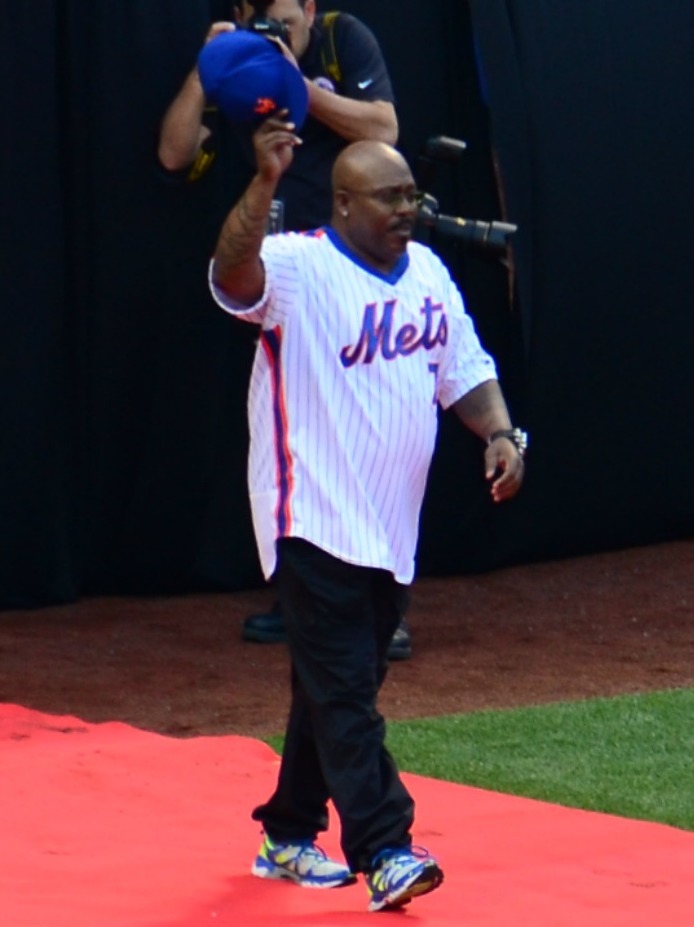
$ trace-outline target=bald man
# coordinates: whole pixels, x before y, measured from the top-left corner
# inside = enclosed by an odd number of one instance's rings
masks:
[[[216,22],[209,28],[206,43],[257,15],[280,21],[287,29],[291,50],[284,50],[303,75],[308,97],[308,115],[301,132],[304,144],[281,180],[276,193],[275,215],[287,230],[310,230],[329,221],[331,204],[330,175],[336,155],[350,142],[361,139],[375,139],[394,143],[399,135],[394,94],[385,61],[376,37],[361,20],[345,12],[319,13],[315,0],[274,0],[270,2],[233,2],[236,22]],[[220,121],[206,101],[196,66],[189,74],[163,117],[157,153],[166,178],[180,183],[197,182],[213,164],[223,168],[229,184],[240,191],[253,173],[254,157],[248,125]],[[275,600],[269,610],[248,615],[242,623],[242,638],[259,643],[285,642],[286,630],[280,604]],[[412,653],[412,639],[404,616],[389,645],[390,660],[408,660]]]
[[[263,235],[275,188],[300,142],[290,123],[269,118],[254,134],[257,173],[223,225],[209,273],[213,295],[225,311],[262,327],[249,390],[250,449],[249,478],[254,527],[265,577],[275,577],[286,620],[292,668],[292,698],[279,777],[274,794],[252,812],[265,834],[252,870],[258,877],[290,879],[303,886],[332,887],[348,884],[363,872],[372,911],[399,907],[441,885],[442,867],[426,850],[412,847],[414,804],[384,743],[384,722],[375,704],[386,673],[388,643],[404,610],[413,575],[419,516],[437,429],[437,404],[449,408],[485,443],[484,470],[495,502],[513,498],[523,479],[522,441],[511,423],[492,360],[479,343],[460,294],[445,267],[429,248],[410,240],[416,214],[416,189],[404,157],[386,143],[362,140],[340,153],[333,167],[333,211],[330,225],[308,234]],[[345,864],[326,858],[315,842],[327,825],[330,798],[339,816]]]

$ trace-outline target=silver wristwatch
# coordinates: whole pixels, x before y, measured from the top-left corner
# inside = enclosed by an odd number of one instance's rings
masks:
[[[528,433],[516,427],[511,429],[503,429],[493,432],[489,437],[487,443],[489,445],[500,438],[506,438],[514,444],[521,457],[524,457],[528,446]]]

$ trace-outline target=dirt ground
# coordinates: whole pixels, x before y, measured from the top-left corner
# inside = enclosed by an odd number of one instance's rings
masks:
[[[678,542],[505,569],[478,576],[415,581],[410,619],[414,648],[412,660],[393,664],[382,693],[381,709],[389,720],[672,688],[694,686],[694,540]],[[91,599],[68,606],[0,613],[0,700],[52,713],[73,715],[87,721],[119,720],[144,729],[177,736],[232,733],[262,736],[283,730],[289,682],[286,646],[245,643],[240,640],[241,623],[248,612],[261,610],[272,602],[270,589],[238,593],[176,597]]]

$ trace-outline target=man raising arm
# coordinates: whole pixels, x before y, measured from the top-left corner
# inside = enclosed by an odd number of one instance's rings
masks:
[[[254,0],[253,4],[245,1],[237,3],[236,25],[248,22],[252,16],[269,17],[285,26],[291,51],[285,47],[284,53],[302,73],[308,93],[308,117],[301,130],[302,146],[278,182],[274,198],[285,229],[309,230],[328,223],[331,211],[330,174],[335,158],[349,142],[369,139],[395,144],[398,134],[393,91],[381,50],[371,31],[358,19],[345,13],[318,14],[315,0]],[[206,111],[206,101],[198,73],[194,67],[166,113],[159,140],[159,159],[172,176],[196,179],[211,164],[216,152],[216,140],[205,120],[214,125],[214,115]],[[268,613],[247,616],[243,626],[243,638],[258,642],[277,642],[285,639],[284,623],[277,602]],[[255,166],[248,126],[222,126],[232,133],[236,169],[242,166],[246,180]],[[412,650],[409,628],[404,618],[392,639],[390,659],[408,659]],[[236,27],[234,22],[216,22],[210,29],[206,41]]]
[[[251,813],[265,834],[251,872],[259,878],[292,880],[300,886],[325,889],[349,884],[363,873],[371,912],[398,908],[441,885],[443,869],[428,851],[412,846],[414,803],[385,744],[385,726],[377,706],[378,693],[387,673],[387,647],[404,611],[412,578],[420,512],[437,430],[436,402],[455,409],[462,421],[486,442],[485,471],[495,501],[511,500],[523,482],[523,460],[497,380],[494,362],[481,346],[459,292],[443,264],[429,248],[411,241],[418,200],[411,171],[399,152],[382,142],[359,141],[340,153],[333,168],[333,209],[330,225],[312,234],[262,234],[279,180],[300,148],[292,125],[271,117],[254,134],[257,169],[251,183],[224,223],[209,274],[213,296],[224,310],[261,328],[249,389],[249,487],[256,539],[265,576],[276,579],[287,630],[292,672],[291,705],[275,792]],[[339,815],[344,863],[326,857],[315,841],[327,827],[330,801]]]

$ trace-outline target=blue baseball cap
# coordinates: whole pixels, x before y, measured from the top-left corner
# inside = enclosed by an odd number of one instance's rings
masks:
[[[218,107],[232,122],[257,122],[284,109],[289,110],[289,119],[300,129],[306,117],[308,106],[308,94],[302,73],[285,57],[276,43],[256,33],[238,29],[220,33],[204,45],[198,56],[197,68],[206,98]]]

